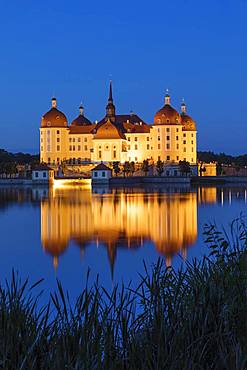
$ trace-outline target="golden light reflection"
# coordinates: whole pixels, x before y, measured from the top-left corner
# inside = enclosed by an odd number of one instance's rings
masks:
[[[178,191],[166,193],[156,192],[143,192],[143,190],[120,190],[115,189],[110,191],[99,188],[92,191],[90,186],[67,186],[62,183],[51,188],[49,198],[41,200],[41,239],[44,250],[54,257],[54,267],[57,268],[59,256],[63,254],[72,240],[81,250],[83,255],[85,249],[92,241],[99,248],[105,245],[110,261],[112,272],[118,248],[134,249],[141,248],[147,240],[154,246],[159,254],[166,256],[166,263],[171,265],[171,256],[179,252],[186,258],[186,249],[195,243],[197,238],[197,193],[192,191],[188,192]]]

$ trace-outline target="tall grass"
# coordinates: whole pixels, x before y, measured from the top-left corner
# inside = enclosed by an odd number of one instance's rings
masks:
[[[52,294],[48,305],[40,308],[39,295],[34,292],[42,287],[42,280],[30,287],[28,281],[22,282],[18,275],[13,273],[11,282],[0,286],[0,369],[118,369],[167,369],[171,370],[188,369],[194,370],[221,369],[247,369],[247,230],[243,219],[238,219],[232,223],[229,235],[224,230],[220,230],[214,225],[205,225],[205,243],[211,247],[211,256],[199,262],[195,260],[178,271],[166,267],[161,259],[150,270],[146,267],[139,286],[134,290],[129,286],[116,286],[111,292],[107,292],[97,280],[92,287],[86,287],[73,306],[70,302],[69,297],[58,281],[57,293]]]

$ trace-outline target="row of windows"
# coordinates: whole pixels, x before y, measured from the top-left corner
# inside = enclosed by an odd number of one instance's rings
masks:
[[[49,137],[50,134],[50,130],[47,130],[46,133]],[[56,134],[57,132],[58,136],[60,134],[60,130],[57,130]],[[41,135],[43,135],[43,131],[41,131]]]
[[[72,146],[71,144],[69,147],[69,151],[76,151],[76,146],[74,145]],[[88,150],[88,146],[86,144],[84,147],[84,151],[87,151]],[[77,150],[80,151],[81,150],[81,146],[79,145],[78,144]]]
[[[71,139],[73,138],[69,138],[69,142],[71,142],[75,143],[76,142],[76,138]],[[77,142],[81,142],[81,138],[79,138],[81,137],[77,138]],[[84,139],[84,142],[87,142],[88,141],[86,136]]]

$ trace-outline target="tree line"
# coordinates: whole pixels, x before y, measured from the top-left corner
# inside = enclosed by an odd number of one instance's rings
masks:
[[[238,166],[247,166],[247,154],[236,156],[229,155],[224,153],[224,152],[217,154],[211,151],[198,151],[197,154],[198,161],[206,163],[215,162],[219,164],[233,165]]]

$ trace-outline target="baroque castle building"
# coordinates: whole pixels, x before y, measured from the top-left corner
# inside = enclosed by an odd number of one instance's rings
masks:
[[[139,163],[146,159],[152,160],[154,162],[161,160],[167,163],[177,163],[181,160],[186,160],[192,165],[196,165],[196,146],[197,134],[195,121],[187,114],[184,101],[181,106],[181,113],[172,107],[170,101],[170,95],[166,93],[164,105],[155,115],[153,124],[148,124],[135,113],[117,115],[113,99],[112,88],[112,84],[110,81],[109,97],[105,117],[98,122],[91,122],[84,114],[84,110],[81,104],[79,111],[79,115],[69,125],[65,114],[57,109],[57,105],[56,98],[52,98],[52,106],[50,110],[44,114],[41,121],[40,134],[40,162],[54,165],[59,165],[64,161],[73,164],[105,162],[109,162],[118,161],[122,163],[126,161],[132,161]]]

